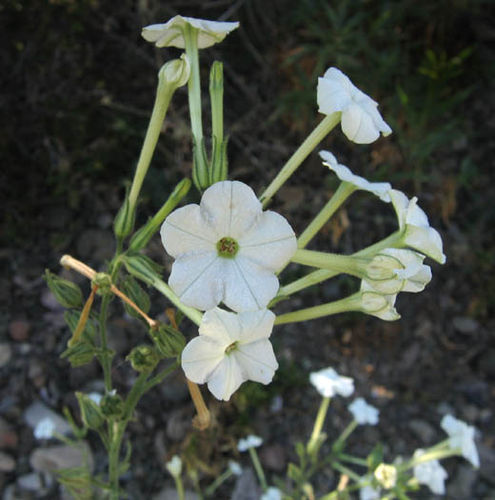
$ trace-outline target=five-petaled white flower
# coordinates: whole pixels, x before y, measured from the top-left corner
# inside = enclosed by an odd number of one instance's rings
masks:
[[[420,463],[414,466],[414,476],[418,481],[420,483],[429,487],[432,492],[438,495],[442,495],[445,494],[445,481],[448,476],[447,472],[440,464],[438,460],[432,460]],[[421,449],[417,449],[412,458],[417,458],[424,455],[425,451]]]
[[[384,294],[375,290],[367,281],[362,280],[360,289],[361,293],[360,300],[360,310],[365,313],[375,316],[386,321],[394,321],[400,318],[400,315],[394,307],[397,296],[397,294]]]
[[[371,425],[375,425],[378,423],[379,415],[379,410],[366,402],[363,398],[357,398],[350,404],[348,408],[353,415],[354,419],[358,424],[363,425],[367,424]]]
[[[318,79],[317,94],[317,101],[319,108],[319,112],[329,115],[338,112],[342,112],[341,121],[342,130],[349,140],[359,144],[369,144],[378,139],[380,132],[385,136],[389,135],[392,131],[388,124],[384,121],[377,109],[378,105],[375,101],[356,87],[346,75],[336,68],[332,67],[327,70],[324,75]]]
[[[279,285],[275,272],[283,267],[296,251],[297,244],[294,232],[284,217],[272,211],[262,211],[262,206],[250,187],[238,181],[222,181],[211,186],[203,194],[200,205],[191,204],[175,210],[165,220],[161,229],[162,242],[167,252],[175,259],[168,283],[184,304],[203,310],[209,310],[222,302],[236,312],[263,309],[277,293]]]
[[[275,315],[270,311],[266,309],[241,313],[230,313],[219,308],[215,308],[204,313],[199,329],[199,336],[195,337],[187,344],[182,353],[182,366],[187,378],[193,382],[200,384],[207,382],[209,389],[216,398],[222,400],[229,400],[232,395],[244,381],[251,380],[265,384],[270,383],[278,366],[271,343],[268,339],[272,331]]]
[[[165,23],[149,25],[143,28],[142,33],[143,38],[147,41],[155,43],[157,47],[163,47],[172,46],[180,48],[185,48],[185,38],[184,31],[189,27],[197,31],[197,44],[198,48],[205,48],[222,41],[228,34],[239,26],[239,22],[222,22],[206,20],[177,15]]]
[[[275,487],[270,487],[261,495],[260,500],[281,500],[282,498],[282,491]]]
[[[322,370],[310,374],[310,381],[311,383],[323,397],[332,397],[336,394],[346,397],[350,396],[354,390],[354,382],[352,378],[339,375],[333,368],[329,367]]]
[[[247,451],[251,448],[256,448],[262,445],[263,441],[261,437],[254,435],[249,435],[245,438],[239,440],[238,445],[237,447],[239,452],[243,452]]]
[[[441,427],[449,436],[449,445],[451,449],[459,449],[463,457],[467,459],[475,468],[479,468],[479,457],[474,439],[475,432],[475,428],[456,418],[451,415],[445,415],[441,422]]]
[[[334,155],[328,151],[322,151],[318,152],[323,162],[323,164],[336,173],[336,174],[341,181],[350,183],[355,186],[356,189],[368,191],[379,197],[383,202],[391,202],[389,192],[392,188],[389,182],[370,182],[364,178],[353,174],[349,168],[339,163]]]
[[[182,471],[182,463],[181,459],[178,455],[174,455],[171,460],[166,463],[165,466],[166,468],[172,476],[176,478],[179,477]]]
[[[428,219],[425,213],[417,204],[417,198],[415,197],[409,200],[405,194],[398,190],[392,189],[389,193],[398,218],[399,228],[403,233],[402,240],[403,246],[408,246],[428,256],[442,264],[447,260],[443,252],[443,246],[441,237],[437,231],[430,226]]]
[[[401,292],[412,292],[416,293],[422,291],[432,278],[431,268],[423,263],[425,256],[417,252],[407,249],[386,248],[375,255],[365,269],[366,275],[363,279],[375,290],[384,294],[392,295]]]

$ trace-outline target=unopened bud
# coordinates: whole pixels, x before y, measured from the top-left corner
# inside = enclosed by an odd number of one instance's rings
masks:
[[[107,417],[115,419],[119,417],[123,414],[124,406],[124,401],[119,395],[112,391],[111,393],[105,394],[102,398],[100,402],[100,408],[103,415]]]
[[[91,362],[95,354],[95,350],[93,346],[87,342],[83,341],[80,341],[68,348],[61,354],[61,358],[67,358],[70,363],[72,367],[79,367],[87,364]]]
[[[180,331],[168,325],[160,324],[158,326],[149,330],[149,333],[160,355],[166,358],[170,358],[178,356],[182,351],[186,343],[185,337],[183,335]]]
[[[134,208],[130,203],[129,198],[126,193],[125,199],[115,218],[114,223],[114,231],[115,235],[119,238],[124,238],[128,236],[132,231],[134,227],[135,217],[135,212]]]
[[[150,372],[154,369],[157,364],[159,360],[159,356],[155,350],[152,346],[145,345],[141,345],[132,349],[131,353],[125,358],[130,362],[133,369],[138,372]]]
[[[83,296],[79,287],[71,281],[61,278],[47,270],[45,270],[44,278],[50,290],[61,305],[66,308],[78,308],[83,306]]]
[[[144,281],[149,284],[153,284],[156,279],[161,279],[161,267],[157,264],[153,262],[150,258],[140,254],[136,255],[121,257],[128,272],[134,276]]]
[[[84,424],[87,428],[95,430],[99,428],[104,422],[104,417],[99,406],[88,396],[80,392],[76,392],[76,396],[78,400],[81,413],[81,417]]]
[[[183,86],[188,82],[191,71],[190,64],[185,53],[183,53],[179,59],[175,59],[168,62],[163,65],[159,72],[159,79],[163,78],[166,83],[175,87],[176,88]]]

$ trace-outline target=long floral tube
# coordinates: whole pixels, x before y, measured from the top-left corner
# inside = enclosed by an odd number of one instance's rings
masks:
[[[370,259],[368,258],[329,253],[300,249],[298,249],[292,258],[292,262],[305,265],[353,275],[361,278],[364,270]]]

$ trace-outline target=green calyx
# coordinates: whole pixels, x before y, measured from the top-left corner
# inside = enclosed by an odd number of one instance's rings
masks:
[[[239,249],[239,246],[236,240],[230,237],[223,237],[218,241],[216,246],[219,257],[229,258],[233,258],[237,253]]]

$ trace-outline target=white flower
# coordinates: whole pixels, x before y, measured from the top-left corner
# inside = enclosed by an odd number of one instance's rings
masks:
[[[376,489],[369,485],[365,485],[367,486],[363,486],[360,490],[359,495],[360,500],[380,500],[381,496],[381,494],[380,489]]]
[[[182,462],[179,456],[178,455],[174,455],[171,460],[166,463],[165,465],[170,474],[175,478],[180,476],[182,469]]]
[[[468,460],[475,468],[479,468],[479,458],[476,446],[474,440],[475,430],[474,426],[470,426],[464,422],[455,418],[451,415],[445,415],[441,422],[441,427],[449,436],[449,445],[451,449],[460,449],[462,456]]]
[[[376,479],[384,488],[388,489],[392,488],[396,485],[397,477],[397,470],[395,466],[389,464],[381,463],[375,470],[374,475]]]
[[[223,181],[213,185],[204,192],[200,205],[191,204],[175,210],[165,220],[161,229],[162,242],[166,250],[175,260],[168,283],[184,304],[203,310],[211,309],[222,302],[235,312],[263,309],[277,293],[279,285],[275,272],[283,267],[297,250],[297,244],[294,232],[284,217],[271,211],[263,212],[261,204],[250,187],[238,181]]]
[[[49,439],[53,437],[56,427],[55,422],[49,417],[45,417],[40,420],[35,427],[33,432],[35,437],[38,439]]]
[[[187,25],[198,31],[198,48],[205,48],[222,41],[228,34],[239,26],[239,22],[222,22],[212,21],[177,15],[166,23],[149,25],[143,28],[142,35],[145,40],[152,42],[158,47],[174,46],[180,48],[185,48],[184,31]]]
[[[377,109],[378,104],[367,95],[354,86],[350,79],[339,70],[332,67],[327,70],[324,75],[318,79],[317,96],[317,101],[319,108],[319,112],[329,115],[336,112],[342,112],[341,123],[342,130],[349,140],[359,144],[369,144],[378,139],[380,132],[385,136],[389,135],[392,131],[388,124],[384,121]]]
[[[240,476],[242,473],[242,468],[239,463],[232,460],[229,460],[228,465],[228,467],[230,471],[233,475]]]
[[[346,397],[350,396],[354,390],[354,382],[352,378],[339,375],[333,368],[330,367],[310,374],[310,381],[311,383],[323,397],[332,397],[336,394]]]
[[[354,185],[356,189],[368,191],[376,195],[383,201],[387,203],[391,201],[389,192],[392,188],[389,182],[370,182],[363,178],[352,173],[349,168],[343,165],[339,164],[334,155],[328,151],[320,151],[319,153],[324,165],[334,171],[340,180]]]
[[[377,425],[379,417],[379,410],[366,402],[363,398],[357,398],[348,407],[354,418],[358,424],[363,425],[367,424],[372,425]]]
[[[365,313],[375,316],[386,321],[393,321],[399,319],[400,315],[394,307],[397,295],[393,294],[388,295],[378,292],[364,280],[362,280],[360,289],[361,291],[361,297],[360,310]]]
[[[236,314],[217,308],[204,312],[199,329],[199,336],[193,339],[187,344],[182,353],[182,366],[187,378],[193,382],[200,384],[208,382],[208,388],[217,399],[229,400],[232,395],[244,381],[251,380],[265,384],[270,383],[278,366],[271,343],[268,339],[272,331],[275,315],[267,309]]]
[[[278,488],[274,487],[271,487],[267,488],[266,492],[261,495],[260,500],[281,500],[282,498],[282,493]]]
[[[404,245],[415,249],[442,264],[447,260],[443,252],[443,246],[441,237],[437,231],[429,225],[428,219],[425,213],[417,204],[417,198],[415,197],[409,200],[405,194],[400,191],[392,189],[389,193],[398,218],[399,228],[404,233],[403,238]]]
[[[380,251],[371,261],[366,268],[366,277],[363,279],[375,290],[382,293],[391,295],[401,292],[418,292],[422,291],[432,278],[431,268],[423,263],[425,256],[417,252],[405,249],[388,248]]]
[[[420,463],[414,466],[414,475],[418,482],[428,486],[432,492],[438,495],[442,495],[445,494],[445,485],[444,483],[448,476],[446,471],[437,460],[431,460],[431,461]],[[426,451],[419,449],[414,452],[413,458],[417,458],[423,455]]]
[[[256,448],[260,446],[263,442],[262,438],[258,436],[253,435],[249,435],[244,439],[240,439],[237,447],[239,452],[244,452],[250,449],[251,448]]]

